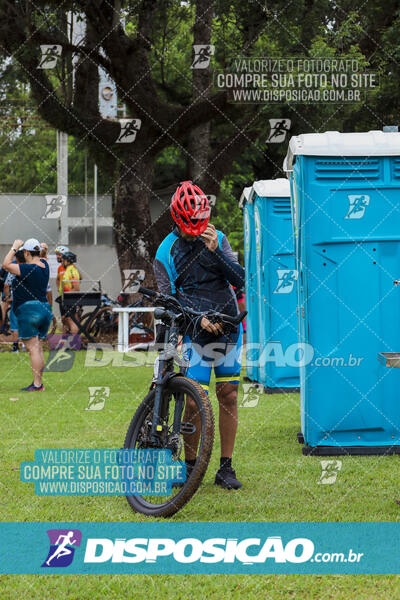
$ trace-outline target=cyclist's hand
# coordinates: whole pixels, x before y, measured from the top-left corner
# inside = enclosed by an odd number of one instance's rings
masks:
[[[216,323],[214,324],[209,321],[206,317],[203,317],[200,323],[201,327],[207,331],[216,335],[217,336],[223,334],[223,327],[221,323]]]
[[[207,248],[211,251],[215,251],[218,246],[218,235],[216,231],[215,226],[209,223],[206,229],[201,236]]]

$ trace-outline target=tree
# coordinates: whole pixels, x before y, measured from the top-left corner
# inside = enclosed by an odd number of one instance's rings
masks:
[[[152,73],[151,57],[165,28],[165,17],[170,24],[174,10],[185,23],[192,21],[193,7],[173,0],[126,2],[124,6],[126,27],[123,27],[121,2],[85,0],[64,3],[62,11],[56,2],[38,2],[33,4],[18,0],[14,2],[3,1],[0,6],[0,39],[3,46],[18,64],[28,82],[40,116],[54,128],[64,131],[85,143],[92,157],[116,177],[115,231],[120,268],[139,267],[149,271],[148,264],[165,231],[160,227],[151,227],[149,200],[152,195],[154,167],[157,156],[168,146],[177,145],[186,148],[192,131],[200,131],[214,118],[221,118],[227,102],[226,93],[208,94],[209,76],[194,75],[194,90],[185,97],[170,99],[174,92],[169,86],[167,80],[157,82]],[[107,71],[116,83],[120,101],[126,103],[130,116],[141,120],[141,128],[133,144],[114,144],[120,133],[119,123],[102,119],[98,107],[98,65]],[[206,45],[209,41],[213,4],[210,0],[198,0],[195,40],[200,43],[204,34]],[[63,59],[58,73],[38,68],[41,44],[61,45]],[[75,45],[67,34],[65,8],[80,14],[87,24],[83,44]],[[74,55],[80,57],[75,66],[74,83],[72,87],[72,59]],[[201,26],[201,11],[208,13],[206,28]],[[204,79],[200,92],[196,89],[195,83]],[[190,83],[191,77],[190,70],[186,69],[185,76]],[[206,143],[203,154],[209,149]]]

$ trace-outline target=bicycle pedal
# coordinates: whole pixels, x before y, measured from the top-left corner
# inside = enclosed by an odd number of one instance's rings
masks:
[[[190,435],[195,433],[196,431],[196,426],[193,424],[189,422],[182,422],[181,425],[180,429],[180,433],[183,435]]]

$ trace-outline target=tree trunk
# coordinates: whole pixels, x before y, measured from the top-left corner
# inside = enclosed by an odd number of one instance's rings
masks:
[[[210,139],[210,120],[195,127],[189,132],[188,141],[188,166],[189,176],[193,181],[202,186],[205,182],[208,166]],[[193,44],[209,45],[211,40],[211,36],[213,12],[213,1],[209,0],[198,0],[196,3],[196,16],[193,28]],[[211,75],[210,67],[203,69],[193,69],[192,74],[192,92],[194,98],[200,97],[204,99],[210,97]]]
[[[121,166],[116,188],[116,203],[114,211],[114,226],[119,265],[123,282],[123,269],[140,269],[145,271],[145,286],[154,287],[154,279],[152,266],[156,250],[160,242],[156,229],[151,223],[150,207],[154,162],[154,157],[148,155],[144,158],[138,158],[138,152],[126,157]]]

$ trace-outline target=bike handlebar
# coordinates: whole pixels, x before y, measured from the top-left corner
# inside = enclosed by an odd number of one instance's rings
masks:
[[[247,314],[247,311],[242,311],[236,316],[227,315],[216,311],[212,311],[200,312],[188,307],[182,307],[176,298],[172,296],[161,294],[152,290],[139,286],[138,292],[153,299],[161,305],[167,308],[172,306],[182,312],[183,314],[193,318],[199,319],[201,317],[205,317],[213,323],[220,323],[236,327],[241,323]]]
[[[139,286],[138,292],[144,295],[151,297],[159,296],[161,295],[157,292],[156,292],[153,290],[148,289],[141,286]]]

